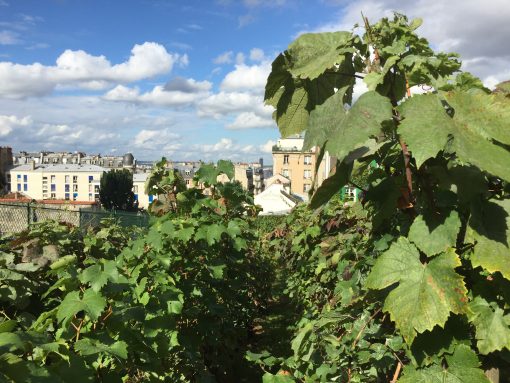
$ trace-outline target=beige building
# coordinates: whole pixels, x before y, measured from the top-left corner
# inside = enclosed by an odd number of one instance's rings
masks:
[[[100,181],[101,175],[108,169],[93,165],[64,164],[50,165],[38,165],[33,162],[29,164],[18,166],[9,171],[11,188],[11,192],[20,192],[29,197],[36,200],[46,200],[50,199],[57,200],[82,201],[94,201],[99,199],[99,193]]]
[[[302,151],[304,140],[301,136],[292,136],[290,137],[278,140],[272,151],[273,159],[273,174],[285,177],[290,180],[290,190],[291,194],[299,196],[304,200],[308,200],[308,193],[312,187],[315,175],[315,170],[318,157],[318,151],[314,148],[308,151]],[[319,167],[317,177],[317,184],[320,185],[328,177],[331,167],[331,157],[326,153]]]
[[[154,199],[155,197],[151,195],[147,195],[145,192],[145,184],[148,177],[151,173],[133,173],[133,191],[135,199],[138,203],[138,207],[147,210],[150,204]]]

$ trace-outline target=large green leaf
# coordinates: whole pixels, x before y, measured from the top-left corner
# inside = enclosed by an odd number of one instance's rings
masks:
[[[82,283],[90,283],[92,290],[96,291],[100,291],[102,287],[108,283],[108,281],[115,282],[119,281],[119,273],[115,261],[108,260],[104,260],[100,263],[87,268],[80,274],[79,278]]]
[[[477,296],[469,305],[470,310],[468,313],[469,320],[475,325],[476,331],[477,346],[481,354],[485,355],[491,352],[501,350],[504,348],[510,349],[510,314],[505,315],[503,310],[498,307],[493,308],[484,298]]]
[[[270,105],[276,106],[278,100],[273,99],[279,90],[284,86],[286,82],[292,80],[292,76],[288,70],[288,61],[285,55],[282,53],[277,56],[277,57],[272,64],[272,68],[271,72],[268,77],[266,85],[265,90],[264,100]]]
[[[447,217],[435,214],[427,214],[418,216],[413,223],[409,232],[409,238],[421,251],[430,256],[446,251],[446,249],[455,245],[461,222],[457,212],[452,210]]]
[[[421,333],[427,330],[431,330],[437,325],[442,328],[451,313],[466,313],[467,305],[466,289],[462,277],[453,270],[461,264],[457,255],[452,250],[436,257],[427,264],[421,263],[419,253],[415,246],[404,237],[400,237],[388,250],[379,257],[367,279],[367,287],[374,289],[383,289],[398,282],[398,286],[389,293],[384,304],[384,310],[390,313],[392,319],[408,343],[412,343],[417,333]]]
[[[474,268],[479,266],[492,273],[499,271],[505,278],[510,280],[510,248],[509,244],[510,236],[510,199],[504,200],[495,200],[479,202],[473,205],[472,212],[466,237],[467,242],[471,242],[476,243],[470,258]]]
[[[448,363],[443,366],[436,364],[426,368],[420,369],[416,369],[411,365],[406,366],[403,371],[403,376],[397,381],[400,383],[491,383],[480,368],[480,363],[474,351],[469,346],[463,345],[458,345],[452,356],[446,356],[446,362]]]
[[[58,308],[57,315],[57,320],[60,322],[70,320],[76,314],[81,311],[85,311],[92,320],[97,320],[106,306],[106,300],[101,295],[101,294],[91,289],[87,289],[83,294],[84,297],[80,298],[80,291],[74,291],[67,294]]]
[[[345,59],[344,53],[351,52],[352,48],[345,48],[351,45],[352,33],[343,31],[343,32],[311,33],[304,34],[298,37],[288,48],[288,53],[291,57],[292,64],[290,70],[293,76],[296,77],[312,79],[316,78],[327,70],[333,68]]]
[[[428,94],[415,96],[403,102],[399,108],[404,119],[401,123],[398,131],[408,145],[410,149],[418,167],[430,157],[435,157],[439,151],[446,149],[455,152],[458,158],[479,168],[503,179],[510,180],[510,152],[500,145],[494,144],[493,139],[506,144],[510,143],[510,132],[507,127],[510,116],[510,103],[503,103],[493,96],[480,92],[451,92],[443,94],[445,99],[454,109],[452,118],[447,112],[438,94]]]
[[[334,96],[330,98],[321,106],[316,108],[311,114],[307,135],[311,135],[306,144],[311,146],[324,140],[325,134],[329,135],[329,139],[325,147],[331,155],[335,156],[341,161],[351,152],[357,149],[364,144],[371,138],[377,137],[381,132],[381,122],[392,119],[392,107],[389,99],[380,95],[374,91],[364,93],[349,110],[344,110],[343,105],[343,93],[339,91]]]
[[[293,134],[297,134],[303,132],[307,127],[309,117],[309,113],[306,107],[308,103],[308,95],[306,91],[303,87],[291,88],[286,88],[278,101],[277,109],[274,113],[275,119],[279,128],[282,137],[287,137]]]

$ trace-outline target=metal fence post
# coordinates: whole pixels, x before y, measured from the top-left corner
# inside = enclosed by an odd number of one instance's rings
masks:
[[[31,214],[31,209],[30,202],[28,202],[27,205],[27,229],[31,228],[30,227],[31,219],[30,220]]]

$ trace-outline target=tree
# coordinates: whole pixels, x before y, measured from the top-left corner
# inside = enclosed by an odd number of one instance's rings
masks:
[[[133,190],[133,177],[131,172],[125,168],[121,170],[112,170],[103,174],[100,183],[100,202],[103,207],[108,210],[124,210],[129,211],[135,208],[135,202]]]

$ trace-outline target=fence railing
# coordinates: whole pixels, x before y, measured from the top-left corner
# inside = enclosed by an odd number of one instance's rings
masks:
[[[55,208],[28,203],[20,204],[4,203],[0,202],[0,235],[18,233],[29,228],[31,224],[48,220],[55,220],[61,222],[65,222],[84,229],[91,227],[99,226],[101,219],[111,217],[116,219],[121,226],[130,226],[149,227],[149,214],[140,212],[124,212],[118,211],[112,212],[101,210],[95,210],[83,209],[73,210],[62,208]]]

